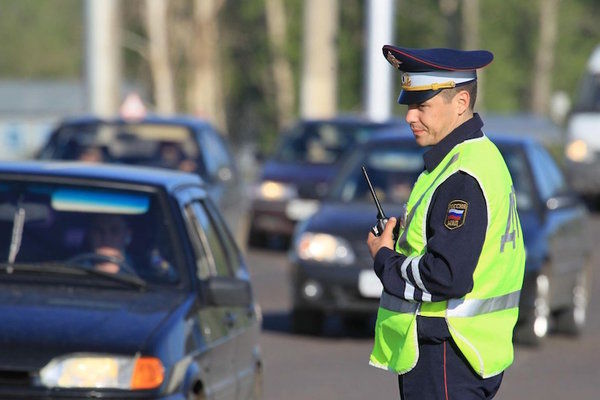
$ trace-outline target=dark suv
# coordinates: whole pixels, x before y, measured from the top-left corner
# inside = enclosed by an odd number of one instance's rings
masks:
[[[258,341],[261,315],[253,297],[247,267],[218,211],[208,196],[205,186],[196,175],[157,169],[71,163],[31,163],[0,164],[0,341],[0,398],[166,398],[170,399],[209,398],[237,399],[260,398],[261,356]]]

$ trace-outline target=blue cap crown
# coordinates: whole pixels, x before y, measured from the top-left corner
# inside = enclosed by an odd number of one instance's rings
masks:
[[[483,50],[467,51],[443,48],[423,49],[402,48],[389,45],[384,45],[383,54],[391,65],[402,72],[402,91],[397,102],[401,104],[417,104],[425,101],[434,96],[444,89],[455,87],[477,79],[476,70],[489,64],[493,59],[493,53]]]

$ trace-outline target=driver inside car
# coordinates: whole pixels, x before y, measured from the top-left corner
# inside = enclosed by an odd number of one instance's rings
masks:
[[[95,216],[91,219],[89,235],[92,251],[99,256],[95,268],[101,271],[116,274],[123,268],[131,267],[132,263],[127,253],[127,248],[131,242],[132,233],[126,221],[122,216],[113,214],[100,214]]]

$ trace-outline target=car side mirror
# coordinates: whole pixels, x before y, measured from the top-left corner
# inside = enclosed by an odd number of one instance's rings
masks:
[[[252,301],[252,292],[250,282],[245,280],[228,277],[212,277],[202,282],[208,304],[216,306],[248,306]]]

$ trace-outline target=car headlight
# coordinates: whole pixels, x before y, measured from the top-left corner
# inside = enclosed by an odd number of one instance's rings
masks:
[[[586,142],[580,139],[576,139],[568,143],[565,149],[566,156],[572,161],[577,162],[583,162],[591,160],[591,153],[588,146]]]
[[[345,265],[351,265],[355,260],[355,255],[349,244],[345,239],[328,234],[305,232],[300,235],[295,244],[297,254],[300,259],[328,263],[333,263]]]
[[[40,371],[40,379],[42,384],[47,387],[76,388],[97,388],[134,390],[158,388],[164,380],[164,368],[161,361],[154,357],[136,357],[80,354],[55,358]]]
[[[269,200],[286,200],[291,199],[297,197],[297,189],[293,185],[269,180],[261,182],[258,186],[255,191],[255,196],[262,199]]]

